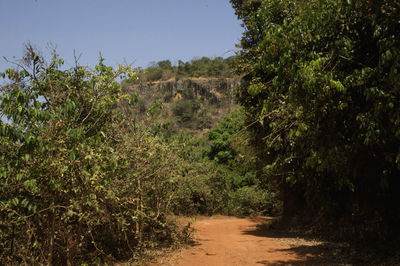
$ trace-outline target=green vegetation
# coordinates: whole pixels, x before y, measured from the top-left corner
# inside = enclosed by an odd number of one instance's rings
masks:
[[[210,137],[196,137],[173,128],[163,101],[154,97],[149,105],[138,93],[126,94],[116,79],[134,79],[135,75],[128,67],[121,66],[116,69],[106,66],[102,57],[94,70],[79,66],[62,71],[63,60],[54,53],[47,64],[32,47],[28,46],[25,56],[15,69],[8,69],[0,75],[9,82],[1,87],[0,112],[5,119],[0,121],[0,177],[2,181],[0,188],[0,261],[32,264],[49,263],[53,264],[106,263],[140,257],[147,250],[180,243],[187,239],[189,231],[179,229],[166,218],[173,213],[190,215],[222,213],[236,215],[266,212],[274,208],[273,194],[257,189],[251,163],[243,159],[239,149],[233,147],[235,135],[243,128],[243,116],[241,111],[237,111],[211,131]],[[194,89],[187,88],[182,91],[182,100],[173,102],[172,109],[174,116],[182,127],[203,130],[211,127],[209,114],[199,107],[205,103],[195,95]],[[219,162],[213,154],[217,148],[219,154],[229,152],[231,156]],[[219,135],[226,129],[228,134]]]
[[[246,145],[240,141],[246,138],[241,131],[244,125],[243,112],[239,109],[231,113],[209,132],[208,139],[195,137],[191,134],[179,134],[175,136],[174,141],[184,160],[181,184],[177,199],[176,213],[182,213],[187,215],[200,214],[206,214],[210,215],[215,213],[231,215],[270,214],[277,212],[277,204],[274,193],[270,189],[259,190],[253,158],[249,153]]]
[[[31,46],[27,46],[26,54],[16,66],[0,74],[3,80],[0,93],[0,259],[4,263],[37,264],[99,264],[140,258],[148,250],[181,243],[188,239],[188,226],[183,231],[167,219],[171,215],[223,214],[232,215],[282,214],[283,221],[295,220],[322,226],[330,225],[339,233],[350,233],[357,238],[392,239],[399,237],[400,203],[400,38],[399,3],[395,1],[369,1],[230,0],[245,28],[239,55],[225,59],[204,57],[174,66],[169,60],[161,61],[146,69],[131,70],[127,65],[114,68],[105,65],[102,57],[94,70],[77,65],[70,69],[63,68],[63,61],[54,53],[47,63]],[[236,92],[240,107],[232,103],[232,89],[236,83],[231,72],[233,66],[242,78],[240,87]]]
[[[225,59],[221,57],[217,57],[212,59],[207,57],[202,57],[198,59],[193,59],[189,62],[183,62],[180,59],[177,66],[172,65],[170,60],[161,61],[154,63],[146,69],[136,69],[138,75],[132,80],[127,80],[128,83],[146,82],[172,79],[181,79],[187,77],[219,77],[223,78],[232,77],[232,71],[235,61],[235,57],[230,57]]]
[[[197,130],[201,130],[210,128],[212,123],[210,114],[208,110],[211,106],[205,103],[204,98],[202,101],[198,99],[194,96],[193,89],[189,88],[184,88],[182,95],[183,98],[172,105],[172,112],[176,119],[178,124],[179,128],[185,128]]]
[[[241,42],[242,50],[237,67],[238,72],[244,76],[242,86],[238,92],[239,101],[246,109],[248,128],[252,135],[251,141],[261,163],[263,182],[275,184],[280,189],[284,204],[284,219],[289,219],[297,214],[302,214],[310,221],[325,221],[363,237],[395,237],[399,231],[400,173],[400,116],[399,109],[400,23],[398,19],[400,7],[398,1],[336,1],[332,0],[314,1],[284,1],[278,0],[264,1],[256,0],[252,1],[230,0],[239,18],[243,20],[246,29]]]
[[[179,241],[179,233],[165,222],[179,175],[179,158],[175,156],[170,146],[159,138],[150,135],[145,128],[124,116],[123,110],[115,109],[120,100],[134,106],[135,97],[130,99],[122,94],[120,86],[114,79],[132,74],[128,67],[120,67],[116,70],[104,65],[102,58],[94,70],[79,66],[66,70],[60,70],[63,61],[54,54],[48,64],[29,46],[19,70],[10,69],[1,75],[10,80],[9,84],[2,87],[0,111],[10,122],[0,121],[0,176],[1,180],[0,191],[0,258],[2,262],[13,262],[31,264],[48,263],[73,265],[82,262],[96,262],[130,258],[151,245]]]

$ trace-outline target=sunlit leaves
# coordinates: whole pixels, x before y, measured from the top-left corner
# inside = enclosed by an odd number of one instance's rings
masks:
[[[0,257],[9,255],[22,258],[29,258],[32,263],[58,264],[64,262],[70,245],[64,236],[73,237],[79,261],[89,257],[130,255],[141,241],[153,240],[153,235],[146,233],[146,227],[165,223],[163,219],[168,209],[174,184],[169,181],[175,179],[177,159],[168,155],[171,151],[166,144],[136,127],[131,129],[131,125],[118,106],[119,101],[130,99],[121,90],[119,79],[136,76],[129,66],[121,66],[115,69],[105,65],[102,57],[94,70],[79,65],[70,69],[62,69],[63,61],[53,52],[48,64],[36,52],[29,46],[21,70],[6,70],[3,76],[11,81],[3,87],[0,93],[0,112],[7,120],[0,122],[0,177],[2,181],[0,205],[1,216],[0,223],[16,230],[7,230],[0,233]],[[110,227],[118,244],[104,241],[103,233],[108,235]],[[51,249],[60,256],[48,262],[48,255],[39,251]],[[28,247],[11,253],[10,245],[11,237],[18,245]],[[151,114],[156,115],[163,105],[156,101]],[[51,246],[51,238],[57,239],[57,246]],[[138,98],[131,97],[130,101],[133,105]],[[27,242],[27,236],[37,240]]]

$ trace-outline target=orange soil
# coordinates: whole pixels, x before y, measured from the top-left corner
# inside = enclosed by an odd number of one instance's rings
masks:
[[[157,265],[195,266],[230,265],[289,265],[293,264],[300,265],[306,264],[310,257],[306,255],[301,256],[290,250],[289,246],[280,239],[273,236],[268,236],[267,230],[263,229],[262,225],[272,218],[238,218],[217,216],[198,221],[193,226],[195,229],[195,242],[192,246],[169,258],[165,258],[158,261]]]

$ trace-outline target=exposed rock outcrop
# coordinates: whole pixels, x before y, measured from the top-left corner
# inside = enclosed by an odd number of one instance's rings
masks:
[[[157,120],[161,124],[166,122],[168,125],[166,130],[171,134],[180,130],[193,132],[200,135],[205,133],[223,117],[230,113],[236,106],[234,99],[235,91],[240,84],[240,80],[236,78],[201,78],[186,78],[178,80],[173,79],[160,81],[147,82],[131,85],[125,88],[128,92],[136,92],[139,97],[137,105],[132,110],[136,110],[136,118],[140,120],[148,119],[148,115],[147,111],[158,101],[162,100],[162,111],[157,118],[152,118]]]
[[[184,91],[189,89],[193,91],[194,96],[198,99],[202,98],[212,104],[233,102],[234,91],[240,84],[239,79],[233,78],[187,78],[179,80],[171,79],[172,80],[150,82],[134,85],[131,89],[137,92],[144,97],[157,98],[175,98],[179,95],[183,95]]]

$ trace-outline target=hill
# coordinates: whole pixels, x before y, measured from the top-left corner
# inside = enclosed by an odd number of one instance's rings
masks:
[[[167,126],[168,135],[176,133],[180,130],[187,132],[193,132],[197,135],[203,135],[219,121],[237,107],[237,105],[234,100],[234,92],[240,84],[239,78],[232,75],[228,63],[234,59],[221,59],[223,58],[209,59],[204,57],[200,59],[185,63],[181,63],[177,66],[172,66],[169,61],[161,61],[156,64],[146,69],[137,69],[137,76],[135,80],[126,80],[121,83],[124,91],[137,98],[137,103],[138,107],[131,111],[137,112],[134,114],[139,120],[143,120],[150,112],[154,112],[158,109],[156,119],[165,126]],[[154,81],[154,76],[160,77]],[[155,71],[159,74],[154,75]]]

